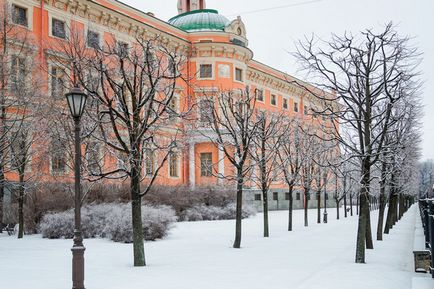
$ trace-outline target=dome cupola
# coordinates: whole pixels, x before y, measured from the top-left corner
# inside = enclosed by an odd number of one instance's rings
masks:
[[[231,22],[224,16],[219,14],[217,10],[209,9],[203,9],[199,10],[194,10],[185,12],[174,17],[169,20],[168,23],[181,29],[188,32],[205,31],[224,31],[226,26]]]

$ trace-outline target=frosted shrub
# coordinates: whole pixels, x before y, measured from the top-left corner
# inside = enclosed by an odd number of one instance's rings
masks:
[[[110,204],[89,205],[82,207],[82,232],[84,238],[93,238],[98,237],[107,238],[117,242],[132,243],[132,229],[131,204],[122,204],[112,203]],[[177,219],[174,210],[167,206],[150,206],[142,205],[142,220],[145,240],[155,240],[165,237]],[[73,238],[74,222],[74,210],[69,210],[64,212],[47,214],[43,217],[39,226],[39,230],[43,237],[52,239],[63,238]]]
[[[42,234],[44,238],[54,239],[65,238],[69,239],[73,238],[74,226],[74,215],[72,209],[67,211],[58,213],[51,213],[44,215],[39,225],[39,229]]]
[[[158,207],[145,206],[142,210],[142,219],[144,231],[145,239],[150,240],[161,239],[166,236],[169,231],[173,226],[177,219],[175,212],[171,207],[167,206],[156,206]]]
[[[236,203],[230,203],[223,207],[209,206],[203,205],[196,205],[186,210],[185,211],[182,217],[182,220],[187,221],[216,220],[220,220],[235,219],[236,215]],[[247,218],[251,216],[256,214],[255,208],[248,204],[243,204],[242,217]]]

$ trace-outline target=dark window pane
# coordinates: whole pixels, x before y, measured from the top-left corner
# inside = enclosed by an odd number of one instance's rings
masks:
[[[201,176],[207,177],[211,177],[212,175],[213,166],[212,163],[212,153],[201,153],[200,157],[201,165]]]
[[[255,194],[255,201],[261,201],[261,194]]]
[[[204,64],[200,65],[200,78],[212,78],[212,65],[210,64]]]
[[[238,81],[243,81],[243,73],[242,69],[236,68],[235,71],[235,79]]]
[[[52,35],[60,38],[65,39],[66,37],[66,35],[65,22],[64,22],[60,20],[52,18]]]
[[[100,43],[100,37],[99,33],[89,30],[87,34],[87,46],[92,48],[99,49]]]
[[[28,9],[14,5],[12,7],[12,19],[13,23],[24,26],[28,27],[27,10]]]
[[[300,200],[301,198],[301,194],[300,193],[296,193],[296,200]]]
[[[277,201],[278,199],[278,192],[273,192],[273,200]]]

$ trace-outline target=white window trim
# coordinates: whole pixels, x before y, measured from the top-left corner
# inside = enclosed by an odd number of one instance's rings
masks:
[[[256,101],[261,103],[265,103],[266,99],[266,92],[265,94],[266,90],[264,88],[256,87],[255,89],[255,93],[254,91],[255,95]],[[256,93],[257,90],[261,90],[262,92],[262,98],[264,99],[260,100],[258,99]]]
[[[289,112],[290,106],[290,102],[288,97],[284,97],[283,95],[282,100],[282,109],[284,110],[288,110]],[[287,103],[287,107],[285,109],[284,104],[284,103],[285,99]]]
[[[48,14],[49,14],[49,21],[48,26],[49,24],[49,30],[48,32],[50,37],[61,40],[65,40],[64,41],[68,39],[70,35],[71,23],[71,19],[64,14],[61,14],[50,10]],[[66,38],[61,38],[53,35],[52,32],[52,23],[53,19],[55,19],[61,21],[65,23],[65,30]]]
[[[66,76],[65,79],[66,84],[65,91],[68,91],[69,86],[68,84],[70,83],[68,75],[70,75],[70,70],[63,67],[57,65],[53,63],[48,63],[48,93],[50,97],[52,100],[54,99],[52,94],[50,93],[52,92],[51,81],[52,74],[51,73],[53,67],[58,67],[65,70],[64,71]]]
[[[88,46],[88,32],[91,31],[99,34],[99,48],[102,49],[104,41],[103,42],[104,36],[104,31],[101,30],[96,27],[87,25],[85,27],[84,37],[85,43],[86,48],[93,49],[94,49],[94,47]],[[115,38],[116,40],[116,37]]]
[[[215,80],[215,62],[197,62],[196,67],[197,75],[197,79],[200,80]],[[202,78],[200,74],[200,66],[202,65],[211,65],[212,67],[212,76],[209,78]]]
[[[224,79],[230,79],[231,75],[230,77],[230,64],[228,63],[221,63],[219,64],[218,65],[218,70],[217,68],[218,77]],[[228,68],[229,75],[228,76],[224,76],[220,75],[220,67],[224,67],[223,66],[229,67]]]
[[[49,174],[52,176],[67,176],[70,172],[70,167],[68,165],[68,158],[66,152],[65,155],[65,170],[62,172],[54,172],[52,169],[52,155],[50,152],[49,157]]]
[[[233,72],[233,81],[237,83],[244,83],[245,81],[245,69],[242,68],[234,65]],[[236,71],[237,69],[241,70],[242,74],[241,75],[242,80],[241,81],[236,79]]]
[[[278,95],[277,93],[270,92],[270,105],[274,107],[278,107],[279,104]],[[272,104],[272,95],[276,96],[275,97],[276,103],[274,104]]]
[[[181,160],[181,155],[179,151],[177,150],[172,151],[177,154],[178,159],[176,167],[177,173],[178,176],[176,177],[170,175],[170,158],[169,161],[167,162],[168,164],[168,175],[169,179],[180,179],[181,177],[181,172],[180,168]]]
[[[10,10],[12,13],[12,9],[13,5],[14,5],[27,9],[27,20],[28,24],[27,26],[23,26],[18,24],[13,24],[16,25],[20,27],[28,29],[29,31],[33,31],[33,20],[34,6],[27,0],[12,0],[10,4]]]

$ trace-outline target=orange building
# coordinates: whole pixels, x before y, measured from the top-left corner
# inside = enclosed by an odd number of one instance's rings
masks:
[[[56,90],[52,87],[57,83],[55,67],[48,60],[44,52],[52,40],[66,38],[67,34],[66,29],[72,22],[79,23],[91,38],[100,41],[110,34],[128,43],[138,34],[151,37],[157,36],[170,48],[185,52],[187,56],[187,67],[192,72],[191,84],[179,87],[179,97],[194,96],[199,104],[201,93],[249,87],[257,92],[257,105],[261,109],[277,112],[287,112],[288,116],[308,121],[313,117],[308,112],[315,101],[306,91],[291,83],[293,77],[254,60],[253,53],[249,48],[246,28],[240,16],[231,20],[221,15],[215,10],[207,9],[205,0],[178,0],[178,14],[166,22],[157,18],[151,13],[145,13],[116,0],[9,0],[12,11],[13,22],[31,34],[42,61],[46,65],[49,73],[41,72],[45,78],[47,95]],[[220,175],[231,169],[229,163],[224,159],[223,152],[216,147],[198,131],[187,131],[185,150],[174,159],[167,163],[158,181],[161,184],[175,186],[187,185],[191,187],[197,187],[223,184],[223,180],[218,178],[206,168],[213,164]],[[270,208],[285,208],[286,202],[285,187],[282,182],[277,182],[272,189]],[[49,175],[70,174],[54,156],[50,156],[49,167],[43,174]],[[301,208],[301,200],[299,193],[294,198],[295,208],[299,200]],[[260,195],[251,194],[250,199],[260,201]]]

